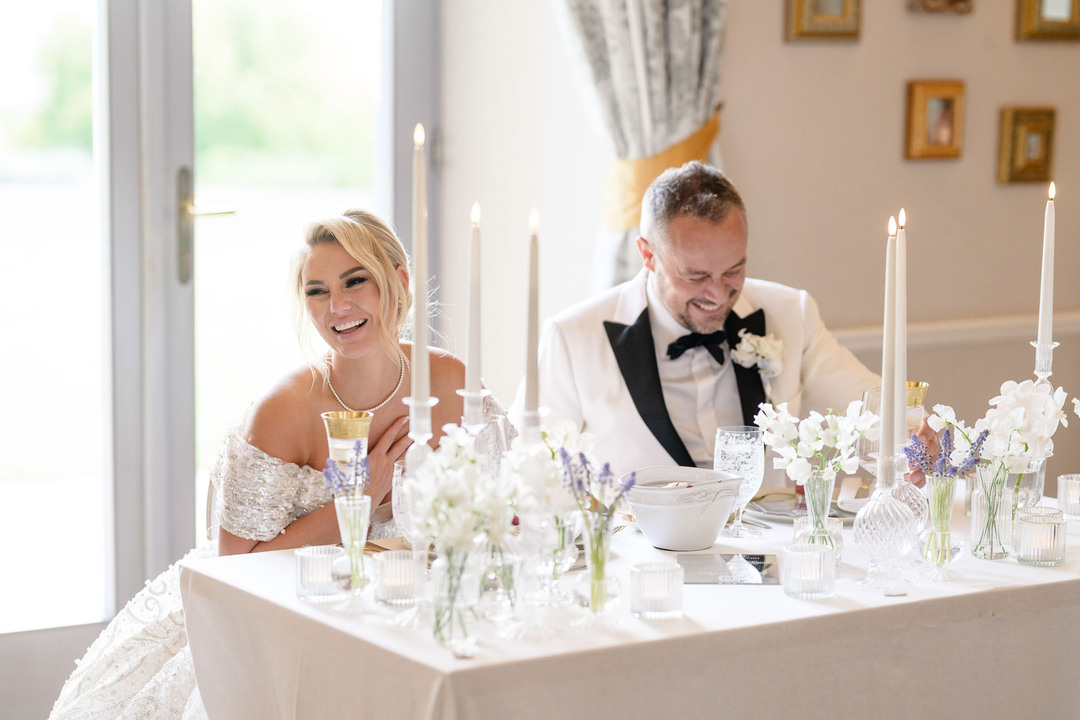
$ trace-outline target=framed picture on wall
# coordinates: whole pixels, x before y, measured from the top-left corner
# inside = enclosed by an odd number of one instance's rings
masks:
[[[1080,0],[1016,0],[1016,40],[1021,41],[1080,41]]]
[[[971,13],[974,0],[908,0],[908,9],[912,12],[941,13]]]
[[[1050,107],[1004,107],[1001,112],[998,172],[998,183],[1041,182],[1050,181],[1052,174],[1053,142],[1055,119],[1055,109]]]
[[[954,80],[921,80],[908,82],[905,157],[909,159],[928,159],[959,158],[962,152],[964,120],[964,82]]]
[[[785,0],[785,42],[826,39],[855,40],[859,39],[860,17],[860,0]]]

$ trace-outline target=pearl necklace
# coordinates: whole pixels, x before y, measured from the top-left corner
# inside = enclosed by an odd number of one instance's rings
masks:
[[[377,405],[369,409],[358,411],[371,413],[385,406],[398,392],[402,385],[404,377],[404,356],[399,352],[400,367],[398,380],[393,392]],[[329,369],[326,375],[326,380],[330,390],[339,403],[346,411],[353,412],[358,412],[344,403],[339,396],[331,382]]]

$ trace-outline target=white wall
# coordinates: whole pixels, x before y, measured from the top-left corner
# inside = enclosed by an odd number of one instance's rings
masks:
[[[980,2],[969,16],[908,14],[903,3],[863,3],[862,38],[856,43],[783,43],[782,2],[732,0],[724,53],[722,157],[749,208],[752,274],[807,288],[817,297],[827,323],[857,349],[868,366],[877,369],[885,231],[888,216],[905,206],[909,219],[910,321],[922,340],[911,349],[910,376],[931,382],[928,403],[945,402],[971,421],[980,416],[1002,380],[1031,377],[1037,306],[1045,185],[998,185],[995,180],[999,110],[1004,105],[1045,104],[1057,107],[1054,165],[1058,194],[1056,313],[1059,325],[1054,381],[1080,394],[1080,286],[1071,280],[1080,258],[1080,43],[1018,44],[1013,39],[1013,2]],[[587,296],[607,146],[587,114],[548,0],[494,3],[483,0],[456,0],[443,8],[444,215],[437,220],[448,245],[440,273],[450,347],[464,353],[465,255],[469,206],[478,199],[484,207],[484,377],[498,398],[508,404],[523,370],[527,215],[533,205],[541,211],[541,313],[545,316]],[[963,154],[958,160],[903,160],[906,84],[910,79],[960,79],[966,82],[967,113]],[[1049,474],[1080,471],[1080,420],[1073,415],[1073,427],[1059,431]],[[944,319],[957,325],[934,329]]]

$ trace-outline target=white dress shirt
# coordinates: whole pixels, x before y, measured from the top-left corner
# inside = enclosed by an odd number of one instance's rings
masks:
[[[713,468],[713,452],[717,427],[732,425],[743,425],[744,421],[734,372],[732,368],[728,343],[721,345],[726,361],[721,365],[705,347],[692,348],[675,360],[668,358],[667,349],[670,343],[692,331],[678,321],[662,301],[657,290],[655,274],[649,273],[646,289],[650,321],[665,404],[672,422],[697,467]]]

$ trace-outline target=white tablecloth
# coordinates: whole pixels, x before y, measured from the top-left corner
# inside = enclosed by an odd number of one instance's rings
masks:
[[[618,631],[589,632],[568,627],[585,609],[570,608],[553,618],[560,630],[543,645],[498,640],[488,623],[473,624],[480,643],[475,659],[456,659],[424,630],[393,628],[370,616],[347,616],[296,600],[293,551],[193,560],[182,569],[182,586],[189,641],[205,706],[212,720],[294,718],[442,718],[446,719],[590,717],[708,718],[880,718],[969,717],[1080,718],[1080,524],[1071,523],[1066,566],[1055,568],[1020,567],[1014,560],[980,561],[966,555],[951,566],[965,577],[962,582],[926,583],[914,579],[905,597],[889,597],[856,584],[864,576],[865,558],[848,527],[835,598],[807,602],[786,597],[780,586],[685,585],[685,618],[647,623],[629,616],[628,596],[616,612],[622,622]],[[627,593],[630,564],[674,555],[654,549],[631,527],[613,538],[614,565]],[[760,538],[718,541],[712,552],[777,552],[790,541],[791,526],[778,523]],[[958,512],[953,525],[966,530],[966,518]]]

